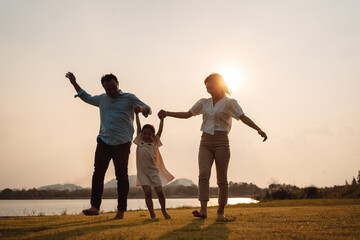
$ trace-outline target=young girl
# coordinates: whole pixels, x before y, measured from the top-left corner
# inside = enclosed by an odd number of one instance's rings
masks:
[[[166,212],[165,203],[165,197],[162,186],[175,178],[166,169],[163,162],[158,148],[162,145],[160,138],[162,131],[164,118],[160,118],[159,130],[155,136],[155,130],[153,126],[148,124],[144,125],[142,129],[139,117],[140,107],[134,106],[134,111],[136,115],[137,135],[133,142],[137,145],[136,154],[137,176],[137,186],[142,186],[145,196],[145,200],[152,219],[156,218],[153,207],[151,186],[152,188],[153,186],[157,194],[163,215],[165,219],[170,219],[170,215]]]

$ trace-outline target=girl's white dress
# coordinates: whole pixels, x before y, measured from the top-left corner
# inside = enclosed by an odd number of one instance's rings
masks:
[[[153,142],[149,143],[144,142],[141,138],[141,134],[140,134],[132,141],[137,145],[136,154],[137,178],[137,186],[149,185],[150,186],[155,187],[164,185],[174,179],[174,176],[168,172],[164,165],[161,155],[159,151],[159,147],[162,146],[159,136],[156,135]]]

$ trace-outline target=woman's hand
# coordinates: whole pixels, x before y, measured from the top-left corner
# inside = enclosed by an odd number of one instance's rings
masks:
[[[261,137],[265,138],[263,140],[263,142],[267,140],[267,136],[265,132],[264,132],[260,129],[259,131],[258,129],[258,133]]]
[[[166,111],[164,110],[160,110],[158,113],[158,117],[161,119],[165,118],[166,116]]]

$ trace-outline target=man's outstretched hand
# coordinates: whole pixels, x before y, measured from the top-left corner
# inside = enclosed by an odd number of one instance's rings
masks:
[[[65,77],[69,79],[71,84],[72,84],[76,83],[76,79],[73,73],[71,72],[67,72],[65,76]]]

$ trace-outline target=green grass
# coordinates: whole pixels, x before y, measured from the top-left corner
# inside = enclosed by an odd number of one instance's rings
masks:
[[[45,216],[0,218],[0,239],[137,239],[360,239],[360,199],[322,199],[320,200],[294,200],[270,201],[257,204],[228,206],[226,212],[228,218],[221,221],[215,219],[216,208],[209,208],[208,219],[195,219],[191,213],[194,208],[169,209],[168,213],[172,216],[172,220],[164,220],[160,211],[156,211],[158,220],[150,220],[148,212],[144,210],[138,211],[126,212],[125,219],[121,220],[112,220],[114,213],[108,213],[90,217],[82,215],[62,216]]]

